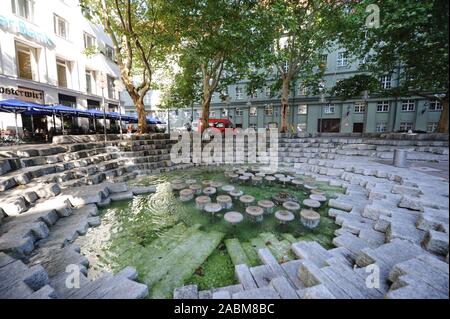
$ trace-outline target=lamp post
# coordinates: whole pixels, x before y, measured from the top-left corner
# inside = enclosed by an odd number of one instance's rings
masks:
[[[248,108],[248,113],[249,111],[248,116],[248,123],[247,128],[250,124],[250,115],[251,101],[247,101],[246,105]]]
[[[322,81],[319,85],[320,99],[321,106],[320,107],[321,112],[320,113],[320,122],[319,133],[322,133],[323,125],[323,108],[326,102],[325,93],[325,85]]]
[[[124,87],[122,83],[123,82],[118,79],[117,78],[114,82],[114,85],[118,96],[119,106],[119,122],[120,138],[122,141],[123,137],[122,120],[121,113],[122,115],[121,108],[121,93],[124,89]]]
[[[227,117],[228,121],[230,117],[229,115],[230,103],[230,99],[229,95],[227,95],[225,101],[227,112]]]
[[[368,90],[364,90],[363,92],[364,110],[364,115],[363,130],[363,134],[366,126],[367,118],[368,105],[369,93],[369,91]]]
[[[103,73],[100,74],[99,84],[101,88],[102,92],[102,100],[103,114],[104,124],[103,122],[104,128],[104,141],[106,145],[107,140],[106,121],[106,107],[105,102],[104,91],[107,86],[107,82],[106,75]]]

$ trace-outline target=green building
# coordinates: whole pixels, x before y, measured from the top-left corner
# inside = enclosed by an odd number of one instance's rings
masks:
[[[442,106],[437,100],[428,100],[421,97],[409,96],[397,99],[380,96],[370,96],[344,101],[332,96],[321,97],[309,95],[307,89],[302,87],[300,83],[296,83],[290,93],[289,104],[289,120],[294,131],[301,130],[309,133],[324,132],[337,132],[346,133],[357,132],[372,133],[405,131],[412,130],[428,132],[434,132],[438,124]],[[280,111],[281,105],[279,96],[270,97],[270,92],[264,89],[251,96],[247,96],[245,87],[247,83],[242,81],[228,87],[228,98],[224,102],[217,92],[213,95],[210,111],[210,118],[228,118],[238,127],[246,128],[251,127],[258,128],[281,125]],[[327,89],[333,87],[337,81],[350,77],[358,73],[358,62],[351,63],[344,50],[338,50],[326,55],[327,64],[324,79],[324,85]],[[387,89],[396,86],[396,79],[393,75],[380,78],[380,85]],[[194,121],[200,117],[200,105],[194,105]]]

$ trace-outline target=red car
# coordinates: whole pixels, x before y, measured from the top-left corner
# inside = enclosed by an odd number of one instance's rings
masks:
[[[234,130],[234,126],[232,122],[228,119],[224,119],[220,118],[221,119],[210,118],[209,121],[209,126],[210,128],[214,128],[218,130],[223,134],[225,133],[225,129],[228,128],[233,128]],[[202,121],[199,121],[198,129],[198,133],[202,131],[201,122]]]

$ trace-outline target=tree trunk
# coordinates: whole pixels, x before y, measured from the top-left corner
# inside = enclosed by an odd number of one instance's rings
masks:
[[[442,102],[443,108],[441,112],[441,113],[438,125],[437,132],[442,133],[448,133],[449,131],[449,102],[448,95]]]
[[[287,133],[288,131],[288,116],[289,106],[288,102],[289,96],[289,78],[284,76],[283,81],[282,87],[281,102],[281,123],[280,132],[283,133]]]
[[[145,107],[144,102],[143,103],[144,96],[140,96],[134,93],[130,94],[132,98],[137,112],[138,122],[138,134],[143,134],[147,132],[147,123]]]
[[[203,134],[203,131],[209,127],[209,115],[210,109],[211,95],[208,90],[205,90],[203,97],[202,104],[202,108],[201,127],[201,131]]]

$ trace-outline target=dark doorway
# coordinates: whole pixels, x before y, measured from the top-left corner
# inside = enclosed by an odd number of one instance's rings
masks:
[[[353,123],[353,133],[362,133],[363,131],[363,125],[364,127],[363,123]]]
[[[339,133],[340,131],[340,119],[318,119],[318,132],[325,133]]]
[[[78,130],[76,119],[75,117],[68,116],[64,116],[63,124],[64,128],[64,133],[66,133],[70,132],[71,134]],[[76,97],[74,96],[67,95],[63,94],[58,94],[59,104],[70,107],[76,109],[77,105]]]

